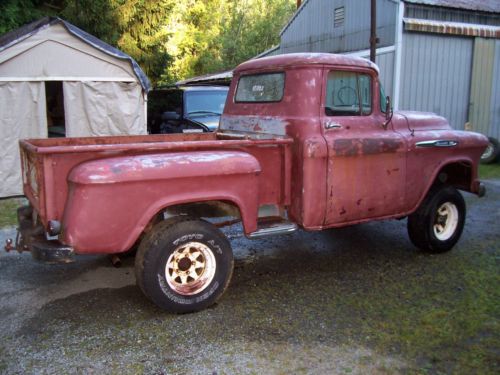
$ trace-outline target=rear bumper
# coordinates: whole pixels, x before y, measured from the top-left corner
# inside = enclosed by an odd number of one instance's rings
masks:
[[[41,224],[37,224],[33,218],[33,208],[30,206],[24,206],[17,209],[18,223],[18,232],[14,246],[11,239],[6,241],[5,251],[16,250],[19,252],[29,251],[34,259],[40,261],[47,263],[70,263],[74,261],[74,252],[72,247],[63,244],[56,240],[50,240],[46,238],[45,230]]]

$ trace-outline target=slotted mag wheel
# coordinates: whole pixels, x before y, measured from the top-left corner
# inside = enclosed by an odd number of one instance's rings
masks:
[[[433,228],[435,236],[440,240],[443,241],[447,240],[452,237],[456,230],[457,229],[459,216],[457,207],[451,202],[446,202],[437,209],[436,216]]]
[[[191,295],[199,293],[205,289],[210,284],[214,277],[216,272],[216,264],[215,257],[211,249],[204,244],[199,242],[190,242],[177,247],[167,260],[165,270],[165,277],[168,284],[176,293],[183,295]]]

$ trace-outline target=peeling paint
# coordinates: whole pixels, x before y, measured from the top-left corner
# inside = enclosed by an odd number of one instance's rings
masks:
[[[223,115],[220,122],[219,131],[229,130],[230,131],[239,131],[255,133],[265,133],[284,136],[289,125],[289,122],[281,118],[265,116],[233,116]]]
[[[342,156],[347,156],[366,155],[384,153],[393,153],[403,146],[403,142],[399,140],[380,138],[374,139],[337,139],[333,141],[333,150],[335,155]]]

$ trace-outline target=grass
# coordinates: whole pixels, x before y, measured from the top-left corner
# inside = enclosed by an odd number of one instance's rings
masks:
[[[24,198],[12,198],[8,199],[0,199],[0,228],[7,226],[13,226],[17,224],[17,216],[16,212],[18,207],[22,205],[26,204]]]
[[[479,168],[479,175],[481,179],[500,179],[500,163],[494,163],[492,164],[481,164]]]

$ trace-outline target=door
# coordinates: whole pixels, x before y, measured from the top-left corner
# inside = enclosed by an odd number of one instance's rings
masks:
[[[386,118],[379,100],[381,90],[375,76],[368,71],[364,73],[334,70],[336,71],[325,71],[326,91],[323,96],[323,106],[322,120],[324,135],[328,145],[327,180],[327,203],[325,222],[327,226],[346,223],[353,223],[372,218],[394,215],[404,207],[405,193],[405,167],[406,159],[404,138],[389,125],[385,128]]]

